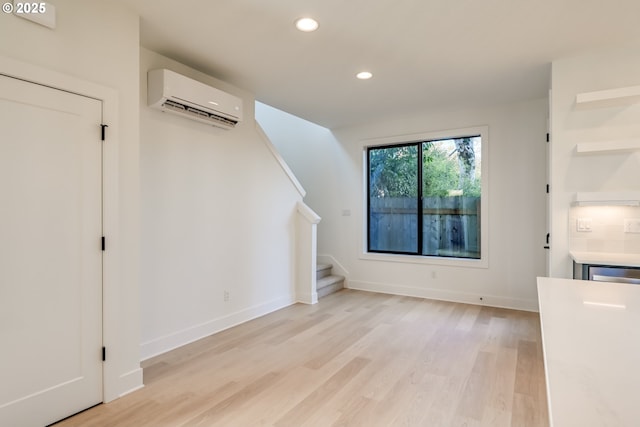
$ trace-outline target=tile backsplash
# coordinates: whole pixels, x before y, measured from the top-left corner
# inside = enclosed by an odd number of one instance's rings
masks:
[[[640,207],[618,206],[577,206],[570,209],[569,218],[569,250],[580,251],[616,253],[635,253],[640,254],[640,233],[631,233],[625,232],[625,220],[640,220]],[[583,228],[590,228],[590,231],[578,231],[578,224]]]

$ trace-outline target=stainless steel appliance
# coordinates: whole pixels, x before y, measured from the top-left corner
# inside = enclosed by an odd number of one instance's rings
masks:
[[[607,266],[585,265],[588,273],[584,275],[588,280],[635,284],[640,284],[640,268],[628,267]]]
[[[584,264],[573,262],[573,278],[580,280],[605,281],[610,282],[640,284],[640,267],[622,266],[618,266],[602,264]]]

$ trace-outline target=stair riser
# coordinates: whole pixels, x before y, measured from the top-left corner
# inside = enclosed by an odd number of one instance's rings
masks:
[[[340,282],[327,286],[317,290],[318,299],[328,295],[339,291],[343,289],[344,285],[343,286],[344,281],[340,281]]]
[[[330,267],[319,270],[317,270],[316,275],[317,280],[321,279],[328,276],[332,274],[332,268]]]
[[[332,265],[328,264],[318,264],[316,271],[316,281],[317,279],[316,291],[319,298],[338,291],[344,288],[344,276],[332,275]]]

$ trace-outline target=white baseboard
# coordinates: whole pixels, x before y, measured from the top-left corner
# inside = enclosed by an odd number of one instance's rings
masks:
[[[139,367],[135,369],[125,373],[114,376],[115,381],[109,381],[109,377],[105,375],[104,393],[103,395],[104,403],[107,403],[144,387],[143,380],[143,369]]]
[[[313,293],[298,294],[297,297],[297,302],[311,305],[315,304],[319,301],[318,300],[317,292],[314,291]]]
[[[406,296],[418,297],[423,298],[487,306],[512,309],[535,312],[538,312],[538,300],[532,300],[466,293],[427,288],[419,288],[407,286],[359,281],[350,281],[349,288],[351,289]]]
[[[169,351],[193,342],[216,333],[291,305],[297,302],[291,297],[281,297],[243,310],[190,327],[174,333],[170,334],[142,343],[140,347],[141,360],[146,360]]]
[[[124,392],[120,393],[120,397],[133,392],[144,387],[143,380],[143,368],[138,368],[134,370],[124,374],[120,376],[119,380],[121,385],[121,390],[124,390]]]

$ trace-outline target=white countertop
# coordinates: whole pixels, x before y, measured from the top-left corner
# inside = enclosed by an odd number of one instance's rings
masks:
[[[594,264],[618,266],[640,267],[640,254],[617,253],[595,252],[570,251],[570,256],[576,263],[583,264]]]
[[[538,278],[538,291],[549,408],[552,427],[571,427],[640,426],[640,285],[546,278]]]

